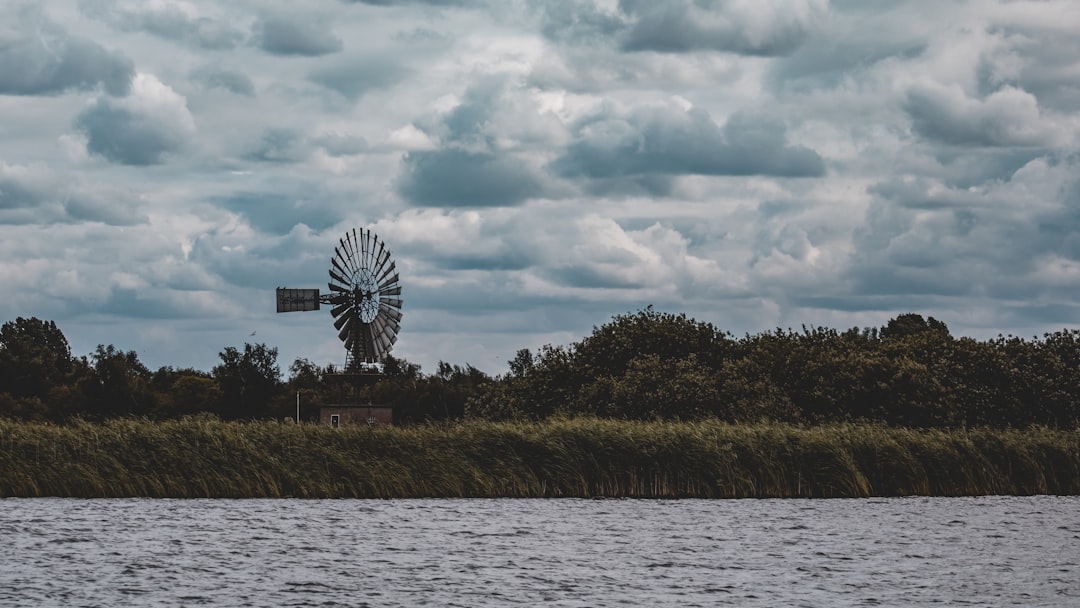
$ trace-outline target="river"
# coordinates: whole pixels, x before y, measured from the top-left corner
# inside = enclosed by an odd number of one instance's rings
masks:
[[[328,500],[0,499],[0,606],[582,606],[1080,606],[1080,497],[980,497],[817,500],[582,500],[576,499]]]

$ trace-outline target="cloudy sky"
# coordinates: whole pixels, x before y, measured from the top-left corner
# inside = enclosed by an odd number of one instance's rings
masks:
[[[943,319],[957,336],[1034,335],[1080,324],[1080,2],[1072,0],[402,0],[149,0],[48,0],[0,4],[0,321],[32,316],[56,321],[80,356],[102,343],[137,352],[145,365],[212,368],[222,348],[257,341],[278,347],[283,370],[297,357],[341,365],[345,355],[327,312],[274,314],[274,287],[325,287],[333,245],[351,227],[370,227],[389,245],[401,271],[405,315],[395,353],[432,371],[439,359],[499,374],[518,348],[576,342],[613,316],[647,307],[685,313],[739,335],[806,324],[841,328],[879,326],[898,313],[917,312]]]

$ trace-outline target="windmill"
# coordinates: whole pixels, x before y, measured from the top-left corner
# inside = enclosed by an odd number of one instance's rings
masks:
[[[330,305],[335,329],[347,352],[345,370],[352,373],[379,371],[382,363],[396,341],[402,315],[401,288],[395,262],[391,259],[391,253],[372,231],[361,229],[348,231],[335,247],[329,271],[328,293],[320,294],[319,289],[277,288],[277,313],[318,310],[322,304]]]

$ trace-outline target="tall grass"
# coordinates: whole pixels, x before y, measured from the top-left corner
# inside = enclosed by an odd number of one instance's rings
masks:
[[[910,495],[1080,494],[1080,432],[1035,428],[1023,430],[916,430],[869,425],[835,425],[805,428],[785,425],[733,425],[717,422],[625,422],[587,418],[552,420],[538,423],[482,422],[401,428],[329,427],[273,423],[227,423],[204,417],[160,422],[124,419],[101,424],[79,423],[65,426],[0,420],[0,496],[147,497],[643,497],[850,497]]]

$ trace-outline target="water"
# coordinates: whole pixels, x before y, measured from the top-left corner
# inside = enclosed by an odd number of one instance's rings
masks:
[[[717,500],[651,501],[629,500],[160,500],[4,499],[0,503],[0,606],[535,606],[896,606],[969,605],[1080,606],[1080,497],[986,497],[847,500]]]

